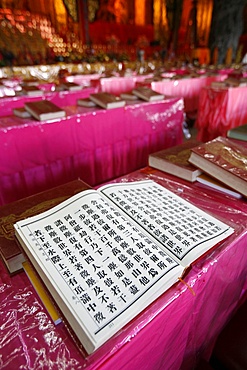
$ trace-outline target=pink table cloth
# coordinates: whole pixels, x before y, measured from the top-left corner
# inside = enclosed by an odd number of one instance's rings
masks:
[[[174,98],[152,103],[129,104],[125,107],[108,110],[97,108],[87,108],[76,106],[69,106],[65,108],[67,116],[63,119],[46,121],[42,122],[10,116],[2,117],[0,121],[0,139],[2,146],[0,154],[0,205],[32,194],[72,180],[79,177],[91,185],[95,185],[137,169],[146,165],[149,153],[174,145],[181,143],[183,139],[182,123],[183,119],[183,99]]]
[[[214,81],[223,79],[227,76],[222,75],[209,77],[201,75],[201,77],[189,78],[185,78],[176,80],[164,81],[156,81],[151,83],[151,88],[156,91],[163,94],[170,96],[182,97],[184,98],[185,110],[186,113],[192,113],[198,111],[199,98],[199,94],[203,87],[208,86]]]
[[[10,277],[0,261],[0,292],[1,362],[2,368],[49,369],[65,369],[110,370],[114,369],[129,370],[172,370],[176,369],[187,370],[194,369],[201,356],[208,359],[217,335],[243,299],[246,298],[246,290],[247,256],[246,252],[247,234],[247,203],[243,200],[238,200],[212,190],[208,190],[197,184],[190,183],[148,168],[140,170],[120,178],[115,181],[130,181],[149,178],[158,182],[177,194],[231,225],[236,230],[232,236],[196,262],[185,277],[184,282],[179,282],[166,292],[116,335],[94,353],[88,356],[76,344],[63,323],[56,326],[51,321],[24,272]]]
[[[218,89],[208,87],[203,89],[200,94],[198,113],[196,122],[196,126],[198,129],[198,139],[205,142],[206,141],[211,140],[218,136],[226,136],[228,130],[246,123],[247,121],[247,87],[222,88]]]
[[[46,99],[51,101],[60,107],[71,105],[76,105],[79,98],[83,98],[87,97],[92,93],[97,92],[97,88],[93,87],[86,87],[81,90],[75,91],[45,91],[43,95],[39,96],[18,96],[4,97],[0,99],[0,117],[14,114],[12,113],[14,108],[24,107],[25,102],[32,101],[36,101],[42,99]]]

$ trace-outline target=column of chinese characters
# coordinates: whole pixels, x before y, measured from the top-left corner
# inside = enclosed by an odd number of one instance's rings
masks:
[[[169,256],[126,218],[108,204],[103,198],[94,196],[89,202],[82,204],[80,208],[76,210],[45,224],[43,228],[33,232],[46,261],[52,263],[60,277],[69,289],[72,301],[77,305],[81,305],[87,312],[96,325],[95,333],[108,325],[112,325],[114,318],[126,309],[171,269],[177,265]]]

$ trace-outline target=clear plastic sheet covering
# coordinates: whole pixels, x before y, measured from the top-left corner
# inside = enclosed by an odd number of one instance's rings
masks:
[[[246,123],[247,121],[247,107],[246,103],[247,99],[247,87],[236,87],[220,89],[206,87],[201,90],[199,100],[198,113],[196,123],[198,130],[198,139],[205,142],[213,139],[219,136],[226,136],[228,130]]]
[[[183,139],[183,124],[184,108],[183,99],[175,98],[169,98],[165,100],[154,102],[129,103],[125,107],[107,110],[95,107],[91,108],[86,108],[74,105],[67,106],[61,105],[66,111],[66,117],[58,120],[38,121],[10,116],[3,116],[0,121],[0,138],[2,145],[0,156],[0,173],[1,179],[0,204],[7,203],[78,178],[79,177],[92,186],[143,167],[147,165],[148,154],[167,147],[181,143]],[[81,92],[70,92],[66,97],[73,95],[73,99],[79,98]],[[14,107],[16,101],[14,97],[12,107]]]
[[[189,201],[231,225],[235,230],[234,234],[214,249],[195,262],[184,278],[184,282],[179,282],[166,292],[116,335],[91,355],[87,356],[76,342],[64,323],[54,326],[38,298],[24,273],[10,277],[0,263],[0,365],[1,369],[80,369],[157,370],[193,369],[200,357],[208,358],[217,335],[243,298],[246,298],[246,288],[247,256],[246,252],[247,230],[247,202],[243,199],[239,200],[202,186],[197,183],[190,183],[147,167],[113,181],[135,181],[141,179],[152,179]]]

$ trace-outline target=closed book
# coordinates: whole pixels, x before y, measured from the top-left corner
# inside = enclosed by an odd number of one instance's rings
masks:
[[[24,106],[26,110],[35,118],[40,121],[48,120],[51,119],[55,119],[65,117],[66,113],[65,110],[62,109],[50,101],[46,100],[38,100],[40,101],[26,102]]]
[[[240,83],[240,82],[239,78],[229,77],[225,79],[224,82],[228,87],[238,87]]]
[[[22,82],[22,86],[37,86],[42,82],[39,79],[35,78],[26,78],[28,79],[24,79]]]
[[[72,82],[62,82],[60,85],[61,89],[71,91],[75,91],[82,90],[83,88],[83,86],[79,84]]]
[[[233,140],[219,136],[213,140],[209,141],[191,149],[191,154],[189,160],[189,162],[214,178],[228,186],[235,191],[247,197],[247,148],[234,142]]]
[[[206,187],[209,188],[213,189],[222,193],[227,194],[235,198],[239,199],[242,197],[240,193],[236,192],[220,182],[219,181],[204,173],[203,173],[197,177],[196,181]]]
[[[227,133],[227,137],[230,138],[236,139],[238,140],[247,141],[247,124],[243,124],[245,125],[238,126],[228,130]]]
[[[227,89],[227,84],[223,81],[213,81],[212,83],[211,81],[211,86],[212,88],[221,89]]]
[[[44,94],[44,91],[38,88],[37,86],[33,85],[24,85],[26,86],[22,86],[22,88],[21,93],[25,95],[32,96],[40,96]]]
[[[144,86],[139,86],[132,90],[133,94],[146,101],[155,101],[162,100],[164,99],[164,95],[155,91],[148,87]]]
[[[27,118],[31,117],[31,114],[23,107],[19,107],[21,108],[14,108],[13,110],[13,114],[18,117],[23,118]]]
[[[14,231],[13,224],[19,220],[24,218],[38,214],[58,204],[73,195],[89,187],[87,184],[80,180],[76,180],[63,185],[59,186],[16,201],[2,206],[0,208],[0,254],[10,274],[15,273],[22,269],[22,264],[25,260],[25,259],[20,248],[16,242],[14,236]]]
[[[154,153],[151,153],[148,158],[149,166],[178,177],[192,182],[196,181],[197,177],[202,173],[202,171],[188,162],[190,156],[190,152],[191,148],[199,145],[199,142],[195,140],[190,140],[176,146],[164,149]]]
[[[94,107],[96,106],[96,102],[95,104],[90,98],[81,98],[77,100],[77,105],[85,107]]]
[[[126,104],[125,100],[123,100],[113,94],[106,92],[99,92],[101,93],[96,93],[90,94],[89,98],[97,105],[103,108],[107,109],[111,109],[120,107],[124,107]]]
[[[130,91],[131,92],[125,92],[120,94],[120,98],[124,100],[131,101],[137,101],[139,99],[138,96],[137,96]]]

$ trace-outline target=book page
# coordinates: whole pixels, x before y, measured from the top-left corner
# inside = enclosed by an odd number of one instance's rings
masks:
[[[93,190],[87,190],[72,197],[66,201],[48,211],[15,224],[17,236],[32,263],[42,278],[88,353],[92,351],[109,338],[178,280],[182,273],[183,268],[163,251],[155,241],[151,240],[121,212],[104,198],[101,194]]]
[[[141,227],[153,237],[155,241],[161,243],[166,249],[169,254],[185,267],[189,266],[192,262],[223,239],[232,234],[234,230],[228,225],[213,217],[155,182],[151,180],[143,181],[105,185],[99,190],[119,207]]]

